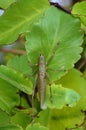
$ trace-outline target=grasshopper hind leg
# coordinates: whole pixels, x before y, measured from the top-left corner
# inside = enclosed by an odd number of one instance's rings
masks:
[[[35,114],[34,111],[35,101],[34,103],[35,98],[36,86],[37,76],[36,74],[35,81],[35,82],[33,86],[33,87],[32,100],[32,124],[34,124],[34,118]]]
[[[53,97],[52,93],[51,84],[50,86],[50,102],[53,103]]]

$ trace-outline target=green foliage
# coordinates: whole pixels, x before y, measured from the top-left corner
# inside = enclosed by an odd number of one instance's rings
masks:
[[[65,76],[59,81],[57,82],[60,83],[65,87],[70,88],[71,88],[78,92],[80,94],[81,98],[80,100],[75,107],[70,109],[71,108],[65,108],[61,111],[62,110],[57,111],[53,111],[52,116],[54,116],[56,118],[56,122],[59,117],[58,125],[56,126],[62,130],[64,130],[64,128],[71,128],[75,127],[76,122],[79,125],[83,123],[84,122],[85,114],[86,113],[82,112],[82,110],[85,111],[86,109],[86,95],[85,91],[86,87],[86,81],[83,77],[82,73],[81,73],[77,70],[73,69],[71,70],[70,70],[68,74]],[[53,129],[53,130],[56,128],[53,128],[55,124],[54,119],[51,120],[52,124],[50,123]],[[62,124],[62,128],[60,124],[60,122]],[[84,127],[83,125],[82,128]],[[79,129],[74,129],[77,130]]]
[[[17,0],[0,0],[0,7],[4,9],[8,8],[10,5],[11,4]]]
[[[82,77],[82,73],[81,73],[77,70],[74,69],[70,70],[68,74],[67,74],[57,82],[60,84],[60,82],[63,86],[74,90],[79,93],[81,97],[79,101],[76,106],[71,108],[69,107],[65,107],[62,109],[54,109],[52,110],[48,109],[44,111],[41,111],[35,121],[38,122],[38,120],[41,124],[42,125],[48,126],[50,130],[56,130],[57,127],[60,130],[65,130],[65,128],[74,128],[76,123],[77,124],[79,125],[82,124],[84,121],[85,113],[80,111],[82,110],[86,110],[86,91],[85,93],[86,85],[86,80]],[[78,129],[74,129],[77,130],[82,128],[76,128]],[[58,103],[59,105],[59,102]],[[82,127],[83,129],[83,126]]]
[[[78,70],[74,69],[74,65],[75,65],[82,55],[80,55],[82,51],[82,43],[84,38],[84,34],[81,28],[81,22],[86,25],[85,15],[86,13],[85,9],[86,1],[75,4],[72,10],[73,15],[81,18],[81,20],[68,14],[53,6],[49,7],[49,2],[45,0],[40,0],[40,2],[37,0],[29,1],[31,0],[19,0],[15,2],[12,0],[7,1],[3,0],[0,3],[0,7],[6,9],[5,13],[0,17],[0,44],[8,44],[13,42],[17,39],[19,35],[23,33],[25,40],[25,50],[27,55],[15,56],[6,63],[6,65],[0,65],[0,130],[61,130],[73,130],[71,129],[80,130],[85,130],[86,108],[86,93],[85,95],[86,87],[86,81],[85,76],[86,72],[84,70],[84,79],[82,74]],[[39,68],[38,60],[41,53],[44,57],[46,62],[46,70],[44,79],[46,80],[46,93],[41,93],[46,95],[45,101],[47,106],[47,110],[41,110],[40,105],[40,101],[38,93],[39,89],[37,87],[38,83],[37,79],[39,75],[38,74],[38,66]],[[18,40],[23,38],[20,36]],[[41,76],[43,76],[43,72],[41,72]],[[40,88],[40,91],[43,91],[43,89]]]

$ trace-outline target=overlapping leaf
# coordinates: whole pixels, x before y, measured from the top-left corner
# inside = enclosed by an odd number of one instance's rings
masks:
[[[50,7],[44,14],[42,18],[35,24],[34,25],[28,33],[26,38],[27,42],[26,41],[26,46],[28,57],[29,62],[33,64],[38,64],[38,58],[40,55],[40,54],[44,55],[46,61],[48,77],[51,82],[57,79],[58,79],[66,73],[68,69],[72,68],[73,67],[75,62],[80,58],[80,54],[82,50],[80,46],[81,46],[83,39],[83,34],[81,30],[80,29],[80,21],[77,19],[61,11],[54,7]]]
[[[0,78],[6,81],[15,87],[24,92],[28,94],[32,94],[32,89],[33,87],[32,82],[28,79],[24,78],[24,76],[20,73],[8,67],[2,65],[1,67],[0,65]]]
[[[86,1],[82,1],[84,2],[80,2],[74,5],[72,10],[72,14],[75,16],[76,16],[80,18],[82,23],[86,26]]]
[[[49,2],[45,0],[40,0],[40,3],[39,0],[35,0],[31,1],[27,0],[20,0],[16,2],[9,7],[4,14],[4,15],[0,17],[0,44],[4,44],[11,43],[19,37],[17,36],[21,33],[26,32],[33,22],[44,12],[49,5]]]
[[[80,97],[78,93],[77,93],[73,90],[67,88],[63,88],[61,85],[57,85],[53,84],[51,85],[52,95],[51,99],[52,98],[50,101],[50,87],[51,86],[47,86],[46,101],[46,105],[47,103],[48,108],[55,109],[55,108],[60,109],[64,108],[63,107],[67,105],[67,106],[71,107],[75,106],[78,101],[79,101]],[[52,103],[51,101],[52,100]]]

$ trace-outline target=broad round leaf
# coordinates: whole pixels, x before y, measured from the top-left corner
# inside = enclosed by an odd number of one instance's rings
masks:
[[[27,42],[26,41],[26,46],[28,57],[29,62],[33,65],[36,64],[37,66],[38,62],[38,58],[40,55],[40,54],[44,55],[46,62],[46,67],[48,75],[48,77],[51,82],[58,79],[66,73],[68,69],[72,68],[73,67],[75,62],[80,58],[80,54],[82,50],[80,46],[81,46],[83,39],[83,34],[81,30],[80,29],[80,23],[79,19],[77,19],[61,11],[54,7],[50,7],[44,14],[42,18],[35,24],[34,25],[28,33],[26,38]]]

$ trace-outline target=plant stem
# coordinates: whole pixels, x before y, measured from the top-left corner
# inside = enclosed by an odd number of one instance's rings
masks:
[[[26,51],[20,50],[8,49],[4,48],[0,48],[0,52],[9,53],[16,54],[17,55],[21,55],[26,54]]]
[[[81,70],[86,64],[86,59],[83,59],[80,63],[76,68],[79,70]]]

